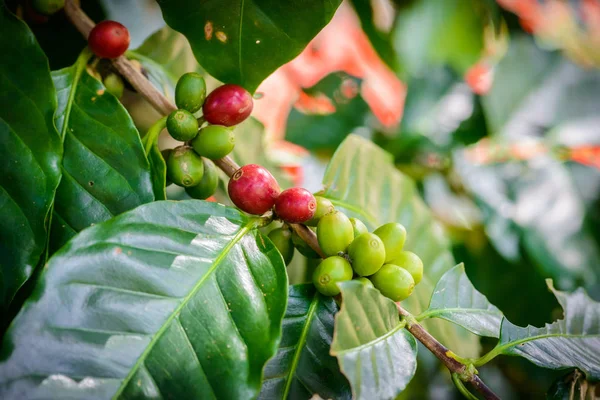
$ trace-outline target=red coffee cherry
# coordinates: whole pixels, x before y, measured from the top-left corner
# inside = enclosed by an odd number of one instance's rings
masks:
[[[227,84],[217,88],[208,95],[202,107],[204,119],[211,124],[229,126],[237,125],[243,121],[251,114],[253,107],[253,100],[251,94],[243,88],[237,85],[231,84]]]
[[[99,23],[92,29],[88,37],[88,44],[93,53],[98,57],[112,59],[117,58],[125,53],[130,43],[130,36],[126,27],[115,21],[107,20]]]
[[[254,164],[250,164],[242,167],[235,172],[229,181],[228,186],[229,197],[238,208],[250,214],[259,215],[263,214],[273,207],[280,192],[280,188],[274,177],[264,167]]]
[[[301,223],[309,220],[314,216],[317,206],[315,197],[306,189],[297,187],[284,190],[277,199],[275,203],[275,213],[284,221],[290,223]]]

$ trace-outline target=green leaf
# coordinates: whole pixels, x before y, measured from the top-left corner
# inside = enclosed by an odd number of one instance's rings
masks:
[[[198,72],[202,71],[194,56],[190,45],[185,36],[165,25],[146,39],[141,46],[136,49],[133,53],[134,57],[139,57],[143,64],[145,60],[150,60],[159,65],[164,69],[166,73],[174,79],[177,79],[185,73],[194,71]]]
[[[222,82],[238,84],[253,92],[263,80],[275,70],[298,55],[313,38],[330,20],[341,2],[340,0],[306,0],[302,1],[256,0],[251,1],[241,0],[230,2],[225,6],[218,0],[200,2],[193,0],[176,1],[170,0],[160,0],[159,4],[162,10],[164,19],[170,27],[182,33],[188,38],[196,58],[207,72]]]
[[[493,350],[475,364],[481,365],[497,355],[502,354],[524,357],[536,365],[551,369],[563,369],[575,367],[583,371],[589,379],[600,380],[600,303],[593,301],[581,287],[571,294],[554,289],[551,279],[546,282],[562,307],[564,312],[564,318],[541,328],[530,326],[524,328],[515,325],[506,319],[503,320],[499,342]]]
[[[490,126],[490,131],[497,133],[508,123],[513,116],[520,114],[520,110],[524,105],[531,93],[543,83],[554,68],[560,58],[560,54],[544,51],[535,45],[531,37],[523,35],[519,35],[510,39],[510,46],[506,55],[497,66],[494,72],[494,83],[491,89],[482,99],[488,122]],[[552,101],[550,98],[545,101]],[[521,116],[527,119],[526,115]]]
[[[473,0],[449,0],[441,2],[434,0],[425,0],[412,3],[400,9],[395,23],[394,36],[394,45],[401,71],[413,76],[420,76],[430,65],[448,65],[454,68],[461,75],[482,56],[483,44],[483,27],[482,8],[480,2]]]
[[[404,224],[408,233],[405,248],[419,255],[424,264],[424,276],[412,295],[402,305],[415,315],[427,308],[435,285],[444,273],[456,265],[449,249],[449,242],[444,236],[440,226],[435,221],[419,195],[415,183],[394,168],[391,155],[367,140],[351,134],[337,150],[327,168],[323,181],[325,188],[322,195],[331,200],[335,206],[351,216],[359,218],[368,225],[371,230],[385,223],[394,221]],[[424,321],[425,326],[433,335],[458,354],[476,356],[479,351],[479,343],[477,338],[458,327],[439,320]]]
[[[288,304],[282,327],[282,337],[278,351],[265,367],[263,384],[259,399],[307,399],[316,394],[323,398],[342,399],[350,399],[350,385],[340,371],[337,360],[329,354],[334,328],[334,316],[338,309],[333,298],[320,295],[311,283],[289,286]]]
[[[55,251],[76,233],[87,227],[154,200],[154,196],[149,163],[144,153],[138,133],[128,113],[114,96],[107,92],[101,83],[86,72],[87,57],[83,54],[74,66],[52,73],[59,103],[56,118],[56,123],[63,139],[64,153],[62,164],[63,177],[57,191],[54,209],[52,242],[51,246]]]
[[[420,320],[434,317],[442,318],[455,323],[478,335],[493,337],[499,337],[503,315],[501,311],[489,302],[486,297],[476,290],[466,274],[464,264],[459,264],[444,274],[436,286],[428,309],[416,318]]]
[[[49,219],[49,213],[60,178],[60,160],[62,151],[59,136],[54,125],[53,117],[57,104],[47,59],[25,24],[10,13],[2,2],[0,6],[0,50],[3,60],[0,64],[0,180],[0,314],[4,313],[19,288],[32,274],[47,244]]]
[[[16,318],[5,336],[0,354],[0,398],[163,398],[253,398],[259,393],[263,366],[276,352],[281,333],[281,324],[287,301],[287,278],[284,265],[275,247],[254,228],[263,221],[259,218],[250,218],[235,209],[204,201],[191,200],[178,202],[162,201],[145,205],[81,232],[51,258],[32,296]]]
[[[394,302],[381,295],[379,291],[356,281],[341,282],[342,307],[336,317],[334,338],[331,349],[331,354],[337,357],[342,370],[351,383],[354,399],[393,399],[402,392],[414,375],[417,367],[417,344],[415,338],[404,329],[404,325],[400,324],[398,310]]]

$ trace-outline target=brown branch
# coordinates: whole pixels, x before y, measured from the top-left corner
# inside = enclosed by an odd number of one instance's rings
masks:
[[[479,377],[476,373],[470,372],[464,364],[451,357],[452,352],[437,340],[418,323],[408,321],[406,329],[430,351],[453,373],[458,374],[462,380],[469,383],[488,400],[499,400],[499,398]],[[412,318],[412,315],[399,304],[396,303],[397,308],[400,315],[406,318]]]
[[[289,224],[290,228],[297,233],[299,237],[309,245],[314,251],[318,253],[321,258],[325,258],[328,257],[324,254],[319,245],[315,233],[306,226],[302,224]]]
[[[433,353],[450,371],[458,373],[461,377],[473,385],[486,399],[491,400],[499,399],[481,380],[475,373],[467,373],[466,366],[450,356],[451,352],[431,335],[418,323],[414,323],[406,328]],[[111,61],[121,75],[143,96],[144,96],[159,113],[166,115],[177,109],[161,92],[157,90],[131,62],[126,57],[122,56]],[[76,0],[66,0],[65,11],[68,18],[86,39],[95,24],[81,9]],[[296,232],[306,243],[322,257],[326,257],[319,245],[315,233],[303,224],[290,224],[290,228]],[[215,161],[216,165],[230,177],[240,168],[229,156]],[[408,312],[398,305],[399,314],[403,316],[411,316]]]
[[[167,115],[178,108],[148,81],[144,75],[124,56],[119,57],[119,58],[112,60],[112,64],[119,72],[133,87],[138,92],[162,115]],[[68,18],[86,39],[95,24],[81,9],[76,0],[66,0],[65,7],[65,12]],[[215,162],[230,177],[239,167],[229,156]]]

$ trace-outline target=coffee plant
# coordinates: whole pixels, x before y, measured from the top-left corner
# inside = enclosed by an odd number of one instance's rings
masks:
[[[498,356],[517,356],[548,370],[574,370],[572,377],[558,379],[551,390],[554,398],[593,395],[600,375],[600,305],[581,288],[558,290],[550,278],[545,284],[562,309],[553,322],[537,327],[513,322],[471,283],[464,264],[456,262],[443,229],[423,201],[418,184],[396,167],[403,161],[387,135],[373,137],[389,153],[363,135],[344,134],[325,169],[320,192],[293,185],[269,155],[260,125],[251,115],[263,100],[258,85],[305,50],[335,14],[354,9],[379,55],[391,64],[389,43],[369,21],[370,2],[336,0],[217,2],[158,0],[167,27],[153,35],[137,51],[129,48],[133,37],[125,24],[110,20],[94,22],[75,0],[4,1],[0,7],[0,279],[1,341],[0,360],[0,399],[174,398],[265,399],[386,399],[426,397],[414,388],[442,365],[456,389],[453,393],[471,399],[498,399],[500,386],[486,371]],[[73,66],[65,66],[66,55],[45,49],[47,40],[64,41],[65,33],[54,28],[41,35],[40,29],[54,21],[84,41],[66,40],[63,49],[78,43]],[[414,108],[423,108],[413,96],[428,95],[430,82],[411,81],[402,127],[423,126],[410,119]],[[310,149],[318,134],[310,128],[317,123],[339,129],[325,114],[305,117],[302,134]],[[398,18],[407,25],[429,14],[435,2],[424,0]],[[352,99],[353,78],[344,78],[345,99],[335,113],[361,113]],[[488,91],[481,81],[485,62],[465,75],[476,93]],[[413,59],[399,67],[405,77],[426,66],[412,48]],[[470,9],[457,5],[464,14],[449,8],[445,15],[462,29]],[[460,69],[472,64],[454,58],[452,43],[444,48],[447,64]],[[364,88],[372,77],[368,68],[353,66]],[[187,48],[191,51],[170,57],[171,66],[155,57]],[[146,126],[136,120],[141,102]],[[490,11],[491,24],[506,27]],[[294,117],[292,112],[289,129],[294,136]],[[460,48],[467,56],[476,50]]]

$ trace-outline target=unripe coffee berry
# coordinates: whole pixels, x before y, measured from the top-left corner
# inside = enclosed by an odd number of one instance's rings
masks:
[[[386,258],[385,262],[387,263],[399,256],[403,248],[406,238],[406,230],[403,225],[396,223],[387,223],[376,229],[373,233],[380,237],[385,246],[386,254]]]
[[[353,240],[354,238],[354,234],[352,225],[348,217],[344,214],[340,212],[333,212],[335,213],[328,214],[321,218],[317,227],[317,234],[318,242],[324,254],[328,256],[332,256],[336,255],[340,252],[344,252]]]
[[[195,72],[190,72],[181,76],[177,83],[175,90],[175,103],[179,109],[184,109],[192,113],[194,113],[202,107],[206,97],[206,84],[204,78],[199,74]]]
[[[407,251],[402,251],[395,259],[391,261],[391,264],[397,265],[406,270],[412,275],[416,285],[422,280],[423,272],[423,263],[421,259],[415,254],[411,252]]]
[[[320,293],[327,296],[334,296],[340,293],[340,289],[336,283],[351,280],[353,275],[351,266],[347,260],[338,256],[333,256],[325,259],[318,265],[313,274],[313,283]]]
[[[252,95],[247,91],[243,87],[231,84],[227,84],[219,87],[209,94],[202,107],[205,120],[211,124],[218,125],[231,126],[236,125],[242,122],[251,114],[253,107],[253,102]]]
[[[34,9],[38,12],[45,15],[51,15],[64,8],[65,4],[65,0],[32,0],[31,4]]]
[[[364,233],[354,239],[348,248],[348,254],[352,262],[352,266],[355,272],[361,276],[368,276],[377,272],[382,266],[385,260],[385,249],[382,240],[376,235],[372,233]]]
[[[115,73],[111,73],[105,77],[103,81],[104,87],[105,85],[106,90],[118,99],[122,97],[124,90],[124,83],[121,77]]]
[[[401,301],[407,298],[412,294],[415,284],[413,277],[408,271],[396,265],[390,264],[384,264],[379,271],[369,278],[375,287],[377,289],[385,296],[396,302]]]
[[[294,230],[292,233],[292,241],[296,249],[304,256],[311,259],[316,259],[321,258],[319,254],[312,249]]]
[[[288,223],[302,223],[313,217],[317,206],[314,196],[307,189],[295,187],[295,188],[286,189],[279,195],[275,203],[275,212],[279,218]]]
[[[206,199],[214,194],[217,188],[219,180],[218,170],[212,161],[205,158],[202,158],[204,166],[204,173],[202,178],[198,184],[191,187],[187,187],[186,191],[189,196],[193,198],[202,200]]]
[[[166,126],[169,133],[175,140],[182,141],[188,141],[194,139],[198,133],[198,121],[190,112],[180,109],[172,112],[168,117],[166,122]]]
[[[350,221],[352,224],[354,232],[354,236],[355,238],[364,233],[368,233],[368,229],[364,223],[360,220],[356,218],[350,218]]]
[[[312,218],[306,222],[306,225],[312,226],[316,226],[321,218],[326,215],[335,211],[334,206],[330,200],[320,196],[314,196],[316,201],[316,209],[314,214]]]
[[[130,41],[130,36],[126,27],[115,21],[103,21],[95,25],[88,37],[88,44],[93,53],[98,57],[112,59],[120,57],[128,49]]]
[[[191,143],[197,153],[207,158],[214,160],[222,158],[229,154],[233,149],[235,145],[235,136],[232,128],[219,125],[210,125],[201,129],[199,133]]]
[[[281,254],[286,265],[290,263],[293,257],[294,253],[294,246],[292,240],[292,234],[289,229],[285,228],[277,228],[270,232],[268,236],[269,238],[277,248],[280,253]]]
[[[181,146],[176,148],[171,152],[167,161],[167,177],[174,183],[179,186],[186,187],[197,186],[203,177],[204,171],[204,165],[201,157],[195,153],[191,147],[185,146]]]
[[[235,172],[229,181],[228,186],[228,190],[229,196],[233,203],[241,210],[254,215],[261,215],[268,211],[273,207],[280,192],[279,185],[273,176],[264,167],[254,164],[250,164],[242,167]]]

